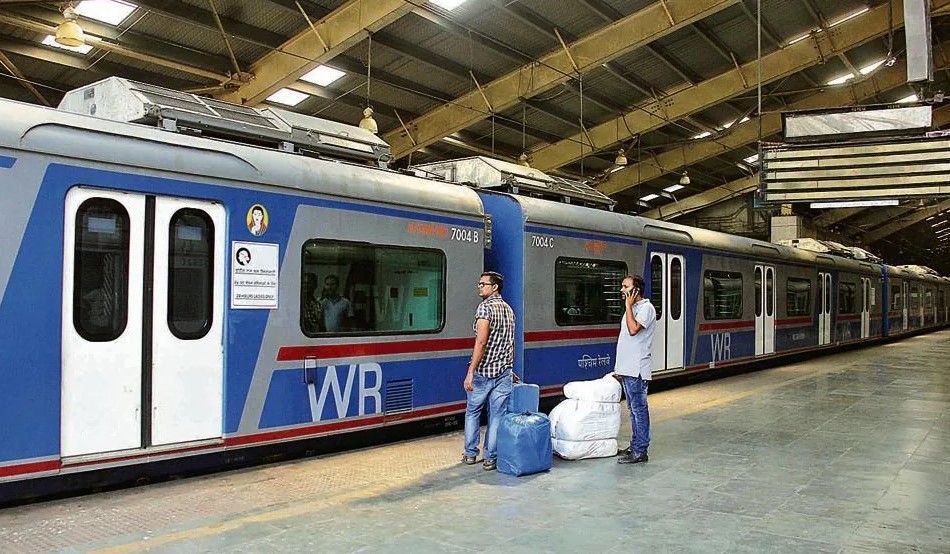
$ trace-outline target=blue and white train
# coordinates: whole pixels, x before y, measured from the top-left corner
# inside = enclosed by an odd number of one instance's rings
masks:
[[[114,78],[68,93],[58,110],[0,100],[0,239],[0,359],[0,502],[92,484],[101,485],[149,475],[245,464],[259,453],[292,453],[347,433],[421,421],[450,424],[464,408],[463,373],[473,344],[472,319],[479,273],[490,268],[506,275],[504,294],[517,316],[516,372],[554,396],[567,381],[599,377],[611,370],[621,305],[619,282],[626,273],[643,273],[659,316],[653,358],[658,378],[936,328],[948,323],[947,279],[586,207],[606,200],[594,192],[506,162],[477,158],[421,167],[411,174],[385,169],[389,146],[364,130],[272,109],[246,108]],[[516,188],[545,197],[557,195],[561,201],[509,193]]]

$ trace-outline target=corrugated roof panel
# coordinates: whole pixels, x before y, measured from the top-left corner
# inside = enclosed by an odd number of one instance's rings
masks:
[[[527,25],[504,10],[494,9],[486,9],[465,24],[470,26],[475,30],[496,38],[500,42],[534,58],[539,58],[556,48],[560,47],[556,39],[552,36],[543,34],[539,31]],[[497,55],[488,50],[482,49],[482,54],[493,57]]]
[[[518,4],[530,10],[542,18],[551,23],[551,27],[556,27],[569,33],[575,37],[582,37],[604,26],[605,20],[592,11],[583,7],[577,0],[521,0]]]
[[[659,59],[645,49],[639,48],[617,59],[616,63],[630,73],[637,76],[639,80],[646,83],[657,91],[661,95],[670,90],[682,85],[684,80],[671,70]]]
[[[657,46],[661,47],[663,52],[674,65],[684,69],[687,75],[695,74],[703,79],[708,79],[732,68],[733,64],[713,48],[709,44],[703,37],[699,36],[692,27],[687,27],[657,41]]]

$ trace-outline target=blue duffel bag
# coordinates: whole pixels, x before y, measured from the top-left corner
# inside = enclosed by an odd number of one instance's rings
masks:
[[[503,417],[497,434],[497,468],[500,472],[516,476],[526,475],[549,470],[552,466],[552,444],[549,419],[546,415],[539,413],[509,413]]]

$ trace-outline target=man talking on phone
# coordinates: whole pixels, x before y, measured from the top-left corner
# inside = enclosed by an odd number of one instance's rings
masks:
[[[625,306],[618,339],[616,356],[615,375],[620,379],[624,389],[631,418],[632,437],[628,447],[619,451],[618,463],[625,464],[643,463],[649,461],[647,452],[650,441],[650,425],[647,399],[648,385],[651,378],[652,364],[651,353],[657,312],[648,299],[643,296],[644,281],[642,276],[628,276],[622,279],[621,288]]]

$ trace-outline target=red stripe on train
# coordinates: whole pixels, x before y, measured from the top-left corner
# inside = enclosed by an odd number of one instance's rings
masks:
[[[407,341],[372,343],[359,343],[309,346],[286,346],[280,347],[277,357],[277,361],[300,361],[310,357],[318,358],[322,360],[349,357],[372,356],[423,352],[437,352],[472,349],[474,345],[474,338],[455,338],[453,339],[434,339]]]
[[[807,317],[803,317],[783,319],[776,320],[776,325],[781,326],[809,325],[813,323],[813,318],[809,316]]]
[[[36,473],[50,471],[58,471],[61,467],[61,462],[58,460],[48,460],[50,461],[33,462],[29,463],[5,466],[0,467],[0,477],[6,477],[31,473]]]
[[[615,338],[619,332],[619,328],[616,326],[606,329],[591,329],[560,331],[543,331],[529,332],[525,333],[525,342],[535,342],[565,340],[591,339],[600,338]]]
[[[725,330],[745,328],[754,328],[755,322],[753,321],[738,321],[734,322],[714,323],[705,323],[699,325],[699,332],[708,331]]]

